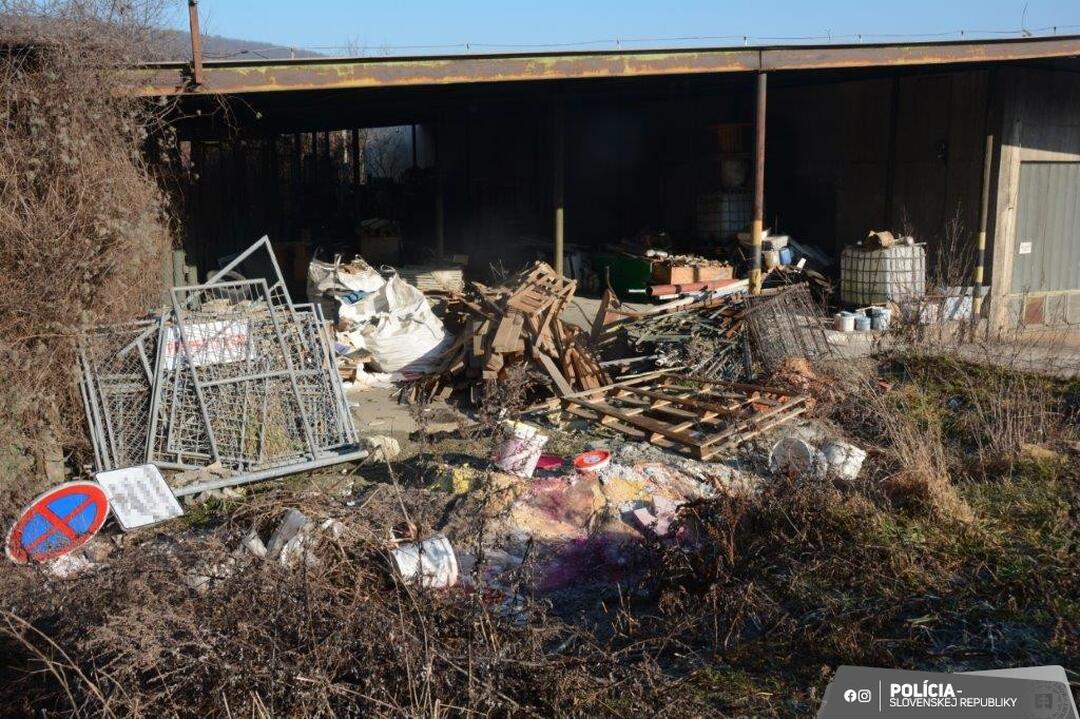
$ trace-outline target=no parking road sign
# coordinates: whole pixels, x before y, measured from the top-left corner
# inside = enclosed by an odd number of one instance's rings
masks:
[[[85,543],[94,536],[104,523],[109,509],[108,501],[101,487],[96,482],[76,481],[63,484],[42,494],[30,504],[8,534],[5,551],[11,560],[20,564],[33,560],[39,562],[60,556]]]

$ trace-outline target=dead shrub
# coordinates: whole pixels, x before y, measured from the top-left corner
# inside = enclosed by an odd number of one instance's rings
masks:
[[[84,446],[81,403],[74,379],[74,340],[81,325],[135,318],[162,300],[164,259],[170,246],[166,199],[152,173],[148,154],[166,142],[157,119],[164,108],[120,95],[121,69],[140,53],[138,41],[154,3],[66,2],[27,2],[0,0],[3,29],[0,52],[0,267],[0,355],[14,387],[33,402],[4,403],[0,423],[19,441],[3,450],[14,456],[38,453],[44,445]]]

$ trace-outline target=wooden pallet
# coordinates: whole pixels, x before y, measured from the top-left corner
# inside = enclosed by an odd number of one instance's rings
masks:
[[[711,380],[658,371],[632,380],[565,395],[560,401],[567,412],[616,430],[636,440],[641,440],[703,460],[728,451],[766,430],[789,420],[805,411],[806,397],[783,388]]]

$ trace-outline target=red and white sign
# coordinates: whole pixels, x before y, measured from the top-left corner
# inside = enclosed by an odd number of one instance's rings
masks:
[[[185,354],[185,348],[190,354],[190,365],[195,367],[254,359],[254,352],[249,340],[250,330],[248,321],[239,319],[185,324],[182,337],[178,326],[166,327],[164,353],[165,369],[171,371],[176,369],[177,359]]]
[[[99,484],[86,481],[76,481],[63,484],[42,494],[26,508],[8,534],[5,548],[7,556],[16,563],[22,564],[32,560],[39,562],[61,556],[84,544],[94,536],[104,523],[109,511],[108,499]]]

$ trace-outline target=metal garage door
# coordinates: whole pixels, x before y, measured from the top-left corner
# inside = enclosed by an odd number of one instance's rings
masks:
[[[1080,163],[1074,162],[1021,162],[1017,219],[1017,229],[1011,292],[1015,293],[1072,290],[1080,289]]]

